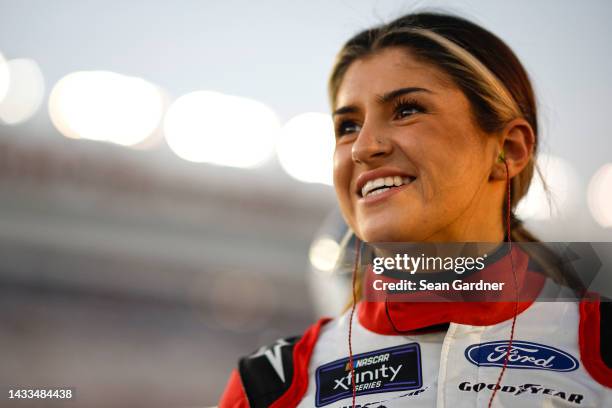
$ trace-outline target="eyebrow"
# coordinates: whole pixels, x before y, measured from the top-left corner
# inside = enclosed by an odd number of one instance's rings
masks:
[[[378,95],[376,98],[380,104],[385,104],[400,96],[408,94],[418,92],[422,92],[431,93],[433,92],[425,88],[417,87],[407,87],[403,88],[400,88],[386,93],[382,95]],[[333,112],[332,116],[342,115],[340,114],[354,113],[358,111],[357,107],[353,105],[349,105],[337,109]]]

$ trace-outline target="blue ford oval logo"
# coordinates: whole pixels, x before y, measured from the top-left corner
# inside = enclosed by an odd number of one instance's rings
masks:
[[[576,370],[579,366],[578,360],[569,354],[556,348],[536,343],[514,340],[512,344],[509,355],[507,368],[532,369],[536,369],[566,372]],[[495,341],[479,344],[472,345],[465,349],[465,357],[472,363],[476,365],[485,367],[496,366],[503,367],[509,341]]]

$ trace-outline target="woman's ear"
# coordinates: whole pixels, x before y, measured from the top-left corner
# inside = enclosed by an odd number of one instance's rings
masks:
[[[510,179],[520,173],[529,162],[533,155],[535,143],[535,135],[532,128],[526,120],[522,118],[517,118],[508,123],[500,134],[497,156],[495,161],[491,170],[490,179],[506,180],[506,167],[504,160],[507,165]]]

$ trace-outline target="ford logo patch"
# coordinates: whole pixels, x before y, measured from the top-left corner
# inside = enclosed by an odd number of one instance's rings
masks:
[[[569,354],[556,348],[536,343],[521,341],[513,341],[510,351],[507,367],[521,369],[535,369],[565,372],[576,370],[579,366],[578,360]],[[478,366],[489,367],[494,366],[503,367],[509,341],[495,341],[479,344],[472,345],[465,349],[465,357],[472,363]]]

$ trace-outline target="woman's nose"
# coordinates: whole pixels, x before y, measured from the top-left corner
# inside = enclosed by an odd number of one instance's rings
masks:
[[[389,155],[392,150],[392,144],[390,140],[381,134],[381,131],[377,131],[371,128],[367,128],[364,126],[354,142],[352,148],[352,158],[355,163],[367,163],[378,160]]]

